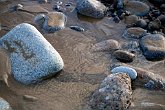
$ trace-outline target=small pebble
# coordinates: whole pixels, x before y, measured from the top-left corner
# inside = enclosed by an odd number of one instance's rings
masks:
[[[134,54],[127,51],[122,50],[119,50],[115,51],[113,55],[117,58],[116,59],[122,62],[123,62],[127,63],[132,62],[135,57],[135,55]]]
[[[114,23],[119,23],[120,22],[120,18],[117,16],[115,16],[113,20],[116,22]]]
[[[144,85],[145,87],[149,89],[153,89],[154,87],[154,83],[155,85],[154,81],[150,80],[149,81],[149,82]]]
[[[85,31],[84,28],[77,26],[70,26],[71,29],[79,32],[84,32]]]
[[[31,101],[36,101],[38,99],[36,97],[28,95],[25,95],[23,96],[24,100]]]
[[[125,66],[118,66],[120,67],[116,67],[111,70],[111,71],[113,74],[120,73],[127,73],[132,80],[135,80],[137,77],[137,72],[132,68]]]

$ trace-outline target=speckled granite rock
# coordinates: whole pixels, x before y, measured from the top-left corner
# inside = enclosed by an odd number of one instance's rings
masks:
[[[53,12],[49,13],[47,15],[43,14],[40,14],[35,17],[34,22],[40,26],[40,28],[44,29],[46,32],[52,33],[59,30],[64,29],[67,21],[67,18],[63,13],[59,12]]]
[[[83,15],[84,15],[95,18],[102,18],[105,16],[105,12],[107,11],[106,5],[105,7],[104,4],[103,5],[100,1],[94,0],[77,0],[77,7],[76,5],[77,12]]]
[[[11,65],[11,70],[13,75],[16,80],[24,84],[29,84],[37,82],[42,80],[42,78],[55,74],[62,69],[63,69],[64,64],[62,59],[58,52],[53,48],[51,44],[47,41],[37,29],[31,25],[26,23],[21,23],[23,24],[18,25],[13,29],[5,35],[0,39],[0,45],[8,51],[10,55]]]
[[[0,110],[13,110],[10,106],[8,102],[2,98],[0,96]]]
[[[163,35],[157,34],[151,34],[147,35],[141,38],[140,40],[140,44],[141,50],[142,50],[145,57],[149,60],[161,60],[165,58],[165,37]]]
[[[139,16],[144,16],[149,12],[150,8],[148,5],[142,2],[138,1],[130,1],[126,3],[125,6],[126,10],[130,11],[131,13],[136,15]]]
[[[124,110],[128,109],[131,104],[132,97],[131,80],[129,76],[125,73],[121,73],[123,74],[112,74],[105,78],[102,82],[98,89],[95,91],[91,97],[89,104],[91,106],[92,110]]]
[[[120,45],[118,41],[111,39],[107,40],[106,40],[95,44],[92,48],[93,51],[111,51],[116,50],[120,48]]]

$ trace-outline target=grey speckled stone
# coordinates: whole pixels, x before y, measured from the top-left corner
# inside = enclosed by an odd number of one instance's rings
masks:
[[[0,97],[0,110],[12,110],[12,109],[7,101]]]
[[[35,27],[31,25],[26,23],[23,23],[17,26],[8,33],[1,38],[0,41],[0,45],[8,51],[10,55],[12,73],[15,79],[20,82],[24,84],[29,84],[34,83],[38,81],[41,81],[43,77],[44,77],[55,74],[62,69],[63,69],[64,64],[62,59],[58,52],[52,47],[52,46],[42,35]]]
[[[105,12],[107,11],[106,5],[105,7],[100,1],[94,0],[77,0],[77,4],[76,8],[78,12],[79,13],[83,15],[84,15],[95,18],[103,18],[105,16]]]
[[[89,104],[91,106],[92,110],[127,110],[131,104],[132,97],[131,80],[129,76],[125,73],[121,73],[123,74],[112,74],[108,76],[104,79],[99,87],[93,94],[91,97]]]
[[[132,68],[125,66],[118,66],[120,67],[116,67],[111,70],[111,71],[113,74],[122,73],[127,73],[132,80],[136,79],[137,77],[137,72]]]

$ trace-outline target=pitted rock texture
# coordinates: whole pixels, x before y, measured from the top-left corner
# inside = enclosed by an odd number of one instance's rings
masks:
[[[23,24],[18,25],[0,39],[0,43],[1,47],[5,49],[9,52],[9,56],[11,61],[11,71],[15,79],[20,82],[24,84],[29,84],[34,83],[38,81],[41,81],[43,77],[45,77],[56,74],[58,72],[62,69],[63,69],[64,64],[62,59],[58,52],[52,47],[52,46],[42,35],[35,27],[31,25],[26,23],[21,23]]]
[[[128,109],[131,104],[132,97],[131,80],[129,76],[125,73],[120,74],[120,73],[118,74],[112,74],[108,76],[104,79],[99,87],[94,93],[92,96],[90,101],[89,104],[91,106],[92,110],[124,110]]]

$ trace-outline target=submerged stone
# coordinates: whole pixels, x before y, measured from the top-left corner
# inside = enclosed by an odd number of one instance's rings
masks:
[[[146,4],[142,2],[138,1],[128,1],[125,5],[126,10],[130,11],[131,13],[136,15],[139,16],[143,16],[147,15],[150,9],[150,7]]]
[[[145,59],[152,60],[161,60],[165,59],[165,37],[163,35],[159,34],[149,34],[151,35],[147,35],[141,38],[140,41],[140,46],[144,56],[147,58]]]
[[[67,19],[66,15],[62,14],[64,13],[58,12],[50,12],[52,13],[48,13],[47,15],[43,14],[40,14],[35,17],[34,22],[47,32],[50,33],[54,33],[54,32],[59,30],[64,29],[67,21]]]
[[[9,56],[11,61],[11,70],[13,75],[16,80],[24,84],[29,84],[34,83],[38,81],[40,81],[45,77],[47,77],[55,74],[58,72],[62,69],[63,69],[64,64],[62,59],[58,52],[57,52],[53,47],[43,36],[35,27],[31,25],[26,23],[22,23],[14,28],[0,39],[0,43],[1,47],[5,49],[9,52]]]

